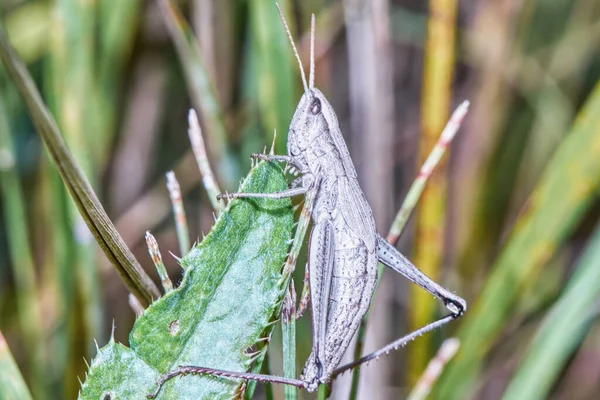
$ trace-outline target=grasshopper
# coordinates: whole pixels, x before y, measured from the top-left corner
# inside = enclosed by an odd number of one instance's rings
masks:
[[[313,392],[321,384],[326,384],[335,376],[398,348],[418,336],[443,325],[461,316],[466,310],[466,302],[427,277],[393,246],[377,233],[372,211],[359,185],[356,171],[341,133],[336,115],[331,105],[321,91],[314,86],[314,14],[312,18],[310,71],[308,85],[303,67],[288,26],[278,5],[280,15],[300,69],[304,90],[289,127],[286,155],[252,154],[253,159],[287,163],[299,175],[285,191],[274,193],[222,193],[218,198],[280,198],[309,195],[314,198],[312,213],[313,226],[309,240],[308,281],[312,300],[311,304],[313,332],[312,350],[299,380],[267,375],[226,371],[200,367],[181,367],[161,377],[156,394],[166,380],[178,375],[203,374],[293,385]],[[378,262],[382,263],[428,291],[444,303],[450,314],[415,331],[374,352],[346,365],[338,367],[344,354],[368,309],[377,284]]]

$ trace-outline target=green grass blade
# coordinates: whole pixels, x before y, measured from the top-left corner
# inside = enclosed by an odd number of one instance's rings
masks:
[[[265,400],[274,400],[273,385],[268,382],[264,384],[264,392]],[[270,367],[270,361],[269,356],[265,356],[262,364],[262,373],[268,375],[272,375]],[[253,392],[251,395],[247,390],[245,394],[244,399],[249,400],[253,398]]]
[[[100,117],[95,120],[99,139],[99,147],[93,152],[96,163],[100,168],[104,167],[111,156],[110,152],[114,143],[114,136],[118,130],[116,125],[121,107],[120,103],[123,86],[123,77],[126,71],[126,62],[130,54],[137,34],[141,12],[142,0],[96,0],[98,10],[97,16],[98,39],[98,48],[96,54],[96,63],[98,71],[95,87],[96,95],[88,98]]]
[[[53,65],[50,75],[53,86],[54,114],[75,159],[85,175],[94,184],[98,175],[98,166],[93,157],[101,146],[104,136],[98,128],[104,114],[94,107],[97,98],[94,65],[95,4],[76,0],[57,0],[54,4],[51,16],[52,25],[49,57],[46,66]],[[88,343],[88,346],[71,345],[69,360],[70,379],[66,383],[67,390],[66,397],[73,397],[79,385],[75,377],[85,372],[85,366],[81,359],[93,356],[92,338],[103,330],[103,305],[95,256],[96,246],[75,206],[69,201],[70,229],[76,235],[71,235],[73,258],[70,267],[75,277],[75,300],[78,307],[71,307],[69,326],[73,343]],[[79,101],[85,98],[89,101]]]
[[[18,313],[24,348],[26,352],[32,388],[37,398],[44,398],[47,390],[45,369],[46,365],[46,347],[42,323],[43,319],[39,305],[36,284],[36,274],[28,226],[26,207],[23,190],[16,168],[16,158],[13,149],[13,132],[9,118],[9,110],[5,103],[5,98],[0,95],[0,151],[1,157],[0,164],[4,164],[0,168],[0,196],[3,214],[9,234],[7,238],[17,297]],[[6,83],[1,69],[0,72],[0,93],[7,93]]]
[[[180,261],[186,271],[181,286],[155,302],[138,318],[130,334],[130,349],[112,342],[102,349],[92,364],[88,378],[82,388],[80,399],[99,399],[103,393],[113,392],[117,399],[134,392],[138,398],[154,391],[157,377],[182,365],[206,366],[234,371],[247,371],[261,361],[284,297],[287,280],[281,269],[287,255],[293,223],[293,210],[289,199],[275,200],[267,199],[241,200],[232,201],[219,217],[211,232]],[[240,391],[245,383],[206,376],[188,376],[171,379],[162,388],[158,398],[229,399]],[[273,192],[285,189],[288,185],[280,168],[271,163],[261,163],[251,171],[241,191],[256,192]],[[256,354],[248,354],[250,347],[263,343]],[[116,352],[122,354],[126,359],[111,356]]]
[[[1,331],[0,334],[0,394],[2,394],[2,399],[7,400],[31,400],[32,397],[15,362],[15,361]]]
[[[37,130],[48,150],[73,200],[91,232],[109,260],[116,268],[129,290],[137,297],[141,304],[146,305],[150,303],[153,298],[158,298],[160,294],[157,287],[144,271],[123,240],[108,217],[87,179],[75,161],[66,144],[54,120],[44,103],[31,77],[22,61],[11,46],[2,25],[0,23],[0,57],[6,69],[26,103]]]
[[[27,63],[34,62],[43,56],[47,51],[50,26],[50,20],[49,16],[51,7],[49,2],[26,2],[8,12],[5,16],[5,21],[6,29],[13,42],[15,47],[19,53]]]
[[[99,0],[99,11],[101,19],[99,41],[99,53],[98,62],[100,65],[100,79],[102,83],[115,83],[114,74],[119,74],[126,57],[130,53],[138,26],[138,21],[141,9],[142,0]]]
[[[555,153],[529,201],[528,207],[522,214],[504,248],[496,262],[479,298],[467,313],[458,333],[458,337],[463,345],[453,362],[449,364],[432,394],[434,398],[461,399],[466,397],[477,376],[483,357],[494,343],[518,298],[520,292],[527,284],[538,277],[541,269],[560,244],[572,231],[589,207],[600,185],[600,98],[600,84],[597,84],[577,118],[570,132]]]
[[[287,132],[290,119],[297,103],[296,90],[300,82],[297,63],[294,61],[293,54],[274,2],[269,0],[256,0],[249,3],[249,9],[255,65],[255,71],[257,75],[256,94],[266,140],[270,140],[272,133],[275,129],[280,133],[275,149],[276,154],[286,154]],[[288,0],[279,1],[288,23],[293,28],[294,24],[291,18],[291,7]]]
[[[566,363],[582,342],[594,317],[594,306],[600,297],[600,225],[590,241],[585,252],[579,262],[577,268],[561,296],[546,317],[534,338],[528,352],[503,396],[506,400],[518,398],[535,399],[546,399]]]

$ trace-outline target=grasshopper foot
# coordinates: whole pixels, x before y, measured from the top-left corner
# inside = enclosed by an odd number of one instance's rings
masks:
[[[467,308],[467,304],[465,300],[459,297],[460,296],[451,295],[444,302],[446,307],[453,313],[455,317],[459,317],[463,315]]]
[[[220,201],[225,200],[229,201],[234,198],[238,197],[236,193],[232,193],[224,192],[226,193],[221,193],[216,196],[217,200]]]
[[[257,159],[262,160],[268,160],[268,156],[267,154],[259,153],[252,153],[250,157],[251,160]]]

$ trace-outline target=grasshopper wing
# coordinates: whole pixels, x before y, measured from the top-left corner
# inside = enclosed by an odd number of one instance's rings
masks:
[[[370,207],[357,181],[351,178],[345,177],[339,178],[338,185],[338,200],[340,203],[343,217],[349,227],[357,237],[364,242],[369,252],[373,252],[376,245],[376,230],[373,215]]]

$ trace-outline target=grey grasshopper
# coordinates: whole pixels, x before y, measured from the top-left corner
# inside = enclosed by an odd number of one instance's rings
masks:
[[[466,311],[466,302],[427,277],[396,249],[377,233],[372,211],[360,187],[355,169],[339,127],[338,120],[332,107],[321,91],[314,87],[314,15],[311,39],[311,62],[308,85],[303,68],[288,27],[281,14],[282,20],[300,67],[304,90],[289,127],[286,155],[253,154],[252,158],[287,163],[301,175],[293,181],[289,189],[278,193],[236,193],[220,195],[221,198],[247,198],[251,197],[280,198],[313,194],[314,205],[311,211],[313,223],[309,244],[308,270],[311,299],[313,334],[312,351],[299,380],[266,375],[225,371],[199,367],[182,367],[164,376],[159,384],[176,375],[195,373],[288,384],[312,391],[338,374],[396,349],[414,338],[461,316]],[[423,288],[442,301],[449,310],[450,314],[352,363],[339,367],[342,358],[368,309],[377,284],[378,262],[382,263]]]

